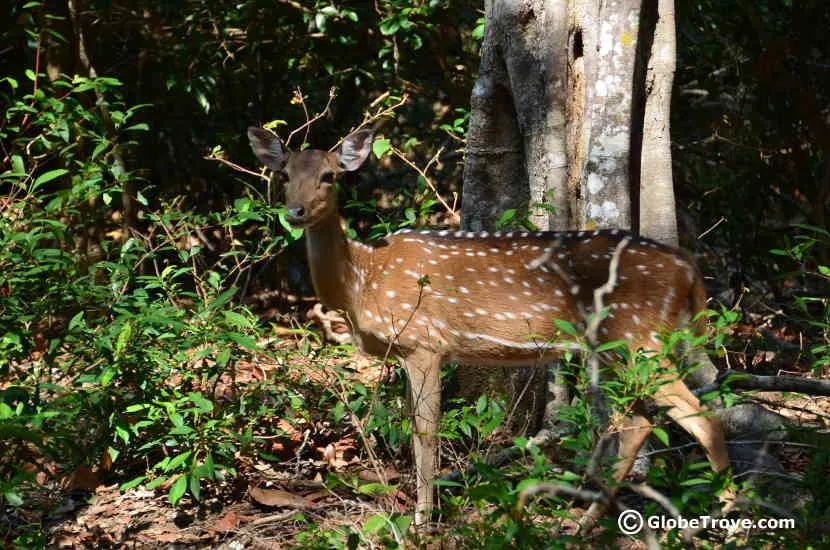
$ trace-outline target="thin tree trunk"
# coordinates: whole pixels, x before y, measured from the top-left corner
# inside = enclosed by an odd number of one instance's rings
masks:
[[[678,240],[672,172],[670,130],[670,110],[672,89],[676,63],[675,13],[673,0],[657,0],[658,13],[646,77],[646,93],[640,175],[639,225],[641,234],[669,245],[677,246]]]

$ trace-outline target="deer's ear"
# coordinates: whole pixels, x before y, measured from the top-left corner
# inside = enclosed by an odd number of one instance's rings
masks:
[[[353,132],[345,138],[336,152],[339,166],[343,171],[352,171],[356,170],[364,163],[370,152],[375,132],[371,129],[361,129]]]
[[[271,132],[262,128],[254,127],[249,127],[247,131],[248,138],[253,151],[260,162],[273,171],[279,171],[285,166],[289,154],[279,138]]]

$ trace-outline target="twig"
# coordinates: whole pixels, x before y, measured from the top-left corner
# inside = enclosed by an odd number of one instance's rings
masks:
[[[728,219],[724,216],[721,216],[721,217],[718,221],[705,231],[698,236],[697,239],[701,239],[716,228]]]
[[[353,132],[373,123],[378,120],[392,114],[400,107],[408,102],[408,94],[403,94],[398,102],[388,107],[381,108],[374,113],[366,112],[364,115],[364,120],[356,127],[351,131]],[[390,93],[386,92],[374,100],[370,105],[370,107],[374,107],[380,100],[387,98]],[[330,149],[331,152],[338,148],[345,138],[345,136],[339,139]]]
[[[406,158],[405,154],[396,147],[391,146],[390,149],[393,154],[417,172],[424,180],[427,185],[434,194],[439,202],[445,209],[451,217],[452,224],[456,224],[460,223],[460,216],[441,196],[436,187],[427,173],[431,165],[435,163],[442,152],[444,148],[439,148],[435,155],[428,162],[424,169],[419,168],[415,163]]]
[[[312,124],[329,113],[329,109],[332,102],[336,95],[336,88],[332,87],[329,92],[329,97],[324,109],[312,118],[309,118],[309,113],[305,101],[302,96],[302,91],[298,88],[296,91],[296,96],[305,113],[306,119],[305,123],[291,132],[285,142],[285,146],[288,147],[294,135],[304,130],[306,131],[303,139],[303,143],[307,142],[308,135]]]
[[[256,172],[243,167],[237,164],[220,157],[212,154],[202,157],[206,160],[211,160],[220,162],[229,166],[234,170],[237,171],[260,178],[266,181],[270,181],[270,177],[263,172]]]

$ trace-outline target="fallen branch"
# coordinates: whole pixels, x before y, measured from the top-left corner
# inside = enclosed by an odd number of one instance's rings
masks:
[[[732,370],[728,370],[719,376],[715,382],[706,385],[694,391],[695,395],[700,396],[720,389],[723,384],[727,382],[731,389],[793,392],[814,395],[830,396],[830,381],[824,380],[810,379],[787,375],[773,376],[756,375]]]

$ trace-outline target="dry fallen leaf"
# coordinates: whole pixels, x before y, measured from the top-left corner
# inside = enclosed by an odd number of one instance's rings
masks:
[[[262,505],[273,507],[282,507],[304,509],[314,508],[315,504],[301,496],[284,490],[267,488],[251,487],[249,493],[253,500]]]
[[[239,517],[235,512],[229,511],[223,516],[221,518],[214,522],[212,528],[217,531],[222,532],[235,531],[239,524]]]

